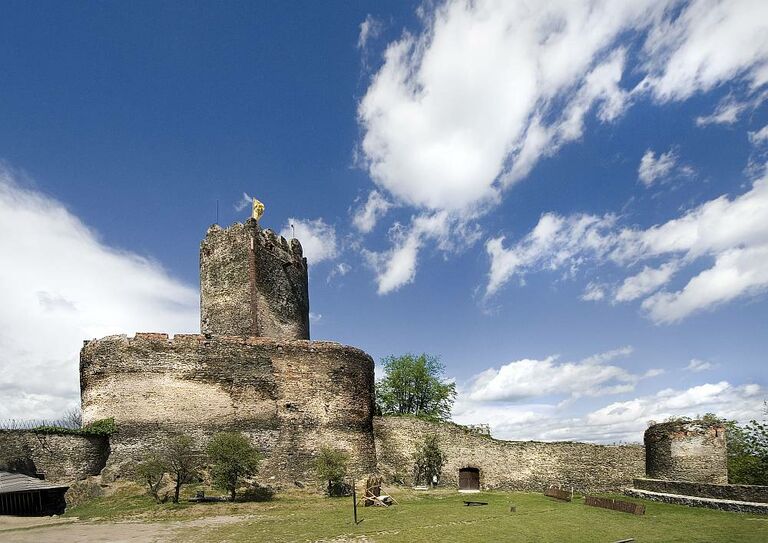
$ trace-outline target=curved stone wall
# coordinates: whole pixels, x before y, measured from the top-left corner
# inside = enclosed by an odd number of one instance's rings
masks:
[[[726,438],[724,426],[696,420],[683,422],[671,422],[653,425],[646,430],[644,437],[646,452],[646,474],[647,478],[720,484],[728,483]]]
[[[202,448],[213,433],[224,430],[243,431],[266,456],[261,469],[262,474],[273,474],[279,479],[313,479],[313,460],[318,450],[325,445],[349,451],[353,469],[365,472],[375,469],[375,453],[372,430],[373,396],[373,360],[361,350],[335,343],[248,337],[193,335],[137,334],[133,338],[114,336],[88,342],[81,351],[81,392],[84,423],[114,416],[119,431],[112,438],[110,466],[137,460],[170,433],[182,432],[195,436]]]
[[[86,478],[91,475],[98,475],[105,466],[110,449],[108,436],[90,436],[65,433],[42,433],[29,430],[0,430],[0,469],[6,468],[33,476],[40,473],[45,475],[46,480],[57,482],[69,482]]]
[[[642,446],[629,445],[611,446],[574,442],[504,441],[481,435],[462,426],[451,423],[434,423],[410,417],[385,416],[374,418],[374,429],[380,470],[389,478],[403,478],[410,483],[413,466],[413,454],[426,435],[437,434],[441,449],[448,455],[440,478],[443,484],[458,486],[459,469],[470,467],[479,469],[481,488],[540,491],[553,484],[571,487],[578,491],[614,490],[631,485],[633,478],[644,472],[644,450]]]

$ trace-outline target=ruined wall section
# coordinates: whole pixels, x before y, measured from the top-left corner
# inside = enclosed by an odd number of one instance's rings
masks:
[[[647,453],[646,460],[646,473],[648,478],[719,484],[728,483],[726,438],[725,428],[721,424],[695,420],[693,421],[678,421],[652,425],[645,431],[644,440]]]
[[[0,430],[0,469],[7,469],[33,476],[42,473],[49,482],[70,482],[86,478],[91,475],[98,475],[104,467],[110,452],[108,436],[92,436],[63,433],[38,432],[31,430]]]
[[[175,432],[191,434],[202,449],[214,433],[226,430],[243,432],[266,457],[260,471],[284,480],[313,480],[313,460],[322,445],[349,451],[352,469],[367,472],[376,467],[372,427],[373,401],[373,360],[362,351],[335,343],[248,337],[190,335],[138,334],[133,338],[114,336],[88,342],[81,351],[81,391],[84,423],[113,416],[119,431],[113,437],[109,467],[132,464]]]
[[[459,469],[468,467],[479,468],[481,489],[495,489],[541,491],[551,484],[573,487],[578,491],[594,491],[615,490],[631,485],[633,479],[644,472],[644,450],[642,446],[627,445],[611,446],[572,442],[503,441],[480,435],[460,425],[425,421],[412,417],[374,417],[374,429],[379,469],[389,478],[403,478],[410,483],[413,466],[412,454],[429,434],[437,434],[441,448],[447,455],[447,462],[443,468],[441,483],[457,487]]]
[[[201,245],[200,258],[201,293],[201,331],[208,334],[270,337],[278,339],[309,339],[309,313],[308,270],[300,242],[295,239],[289,241],[269,230],[262,230],[255,220],[249,220],[244,224],[237,223],[225,229],[215,225],[210,227]]]
[[[661,493],[726,500],[743,501],[757,503],[768,503],[768,486],[731,484],[718,484],[639,478],[634,480],[633,485],[635,489]]]

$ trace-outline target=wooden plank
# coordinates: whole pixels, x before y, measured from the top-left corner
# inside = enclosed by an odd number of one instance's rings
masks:
[[[639,515],[645,515],[645,505],[611,498],[605,498],[593,496],[585,496],[585,505],[603,508]]]
[[[570,502],[572,499],[571,493],[567,491],[558,488],[551,486],[545,490],[544,495],[546,496],[555,498],[564,501]]]

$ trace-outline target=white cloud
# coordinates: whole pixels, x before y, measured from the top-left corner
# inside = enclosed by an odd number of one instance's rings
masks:
[[[317,324],[322,318],[322,314],[319,313],[309,312],[309,318],[311,323]]]
[[[416,271],[418,251],[426,239],[441,239],[443,243],[448,243],[448,234],[451,228],[450,216],[444,212],[429,215],[425,214],[414,218],[411,224],[411,228],[407,230],[397,222],[390,230],[390,237],[393,241],[393,246],[390,250],[378,253],[366,250],[362,252],[369,265],[375,271],[379,294],[385,294],[396,290],[413,281]]]
[[[581,297],[582,300],[587,301],[599,301],[605,299],[605,292],[602,286],[598,284],[590,282],[586,287]]]
[[[727,125],[734,124],[747,106],[744,102],[740,102],[730,96],[720,102],[713,113],[705,116],[700,116],[696,118],[696,126],[706,126],[712,124],[722,124]]]
[[[383,27],[382,23],[370,14],[368,14],[365,19],[360,25],[357,47],[360,49],[365,49],[369,39],[375,39],[380,34]]]
[[[642,157],[638,169],[638,178],[645,186],[649,186],[657,180],[662,179],[668,176],[676,165],[678,158],[676,152],[672,149],[665,153],[663,153],[656,157],[653,151],[648,149]]]
[[[335,227],[327,224],[322,218],[311,220],[289,218],[280,234],[288,239],[295,237],[301,242],[304,255],[307,259],[309,264],[317,264],[323,261],[334,259],[338,253]]]
[[[252,207],[253,197],[245,192],[243,192],[241,197],[238,201],[233,204],[234,209],[238,212],[240,212],[247,208]]]
[[[361,233],[368,233],[373,229],[380,218],[384,216],[393,205],[378,190],[371,191],[364,205],[357,209],[353,217],[353,224]]]
[[[516,402],[529,398],[553,395],[570,397],[593,396],[622,393],[632,391],[636,383],[642,377],[633,374],[620,367],[606,364],[617,358],[626,357],[632,353],[632,347],[626,347],[593,356],[579,362],[558,362],[555,355],[542,360],[524,359],[508,363],[498,368],[490,368],[475,376],[467,387],[465,394],[466,399],[477,402],[499,401]]]
[[[342,277],[346,275],[352,269],[350,265],[344,262],[339,262],[333,266],[328,275],[325,282],[329,283],[336,277]]]
[[[689,364],[686,366],[685,370],[696,373],[704,371],[711,369],[716,366],[710,362],[709,362],[694,358],[690,360]]]
[[[584,214],[578,214],[566,218],[552,213],[544,213],[535,228],[513,247],[509,249],[503,248],[504,236],[491,239],[486,243],[486,249],[491,258],[491,265],[485,297],[491,296],[515,274],[522,274],[533,269],[543,269],[554,270],[565,266],[572,271],[577,270],[586,253],[594,257],[601,257],[612,248],[613,241],[611,232],[615,222],[615,217],[609,215],[602,217]]]
[[[570,275],[587,261],[596,264],[614,263],[623,269],[639,261],[662,258],[667,260],[656,268],[644,267],[642,271],[626,279],[616,292],[615,301],[628,301],[646,296],[665,284],[685,267],[702,258],[714,258],[714,264],[691,278],[681,290],[676,292],[657,292],[643,301],[643,307],[656,323],[676,322],[694,313],[740,297],[762,293],[768,286],[768,174],[764,174],[746,193],[731,199],[723,196],[704,203],[665,223],[645,229],[616,228],[616,219],[613,215],[599,216],[580,214],[564,217],[551,213],[543,214],[536,227],[520,241],[508,248],[503,245],[504,237],[493,238],[485,244],[491,263],[485,297],[493,295],[512,277],[534,270],[552,270],[565,269]]]
[[[683,100],[697,93],[711,90],[722,83],[740,80],[746,81],[754,90],[768,82],[768,4],[761,0],[695,0],[688,3],[676,18],[667,17],[653,26],[644,44],[645,65],[648,75],[639,87],[649,89],[657,100],[663,101]]]
[[[191,332],[198,330],[198,290],[169,276],[158,263],[136,254],[111,248],[58,201],[16,183],[8,171],[0,169],[0,230],[7,234],[0,237],[0,252],[7,257],[0,269],[0,386],[3,400],[0,404],[0,418],[56,418],[68,407],[79,404],[78,354],[83,340],[110,334],[143,331]]]
[[[396,201],[417,208],[421,214],[439,211],[476,218],[498,204],[505,188],[527,175],[537,162],[582,136],[585,121],[592,112],[603,123],[617,119],[633,102],[644,98],[659,102],[683,100],[726,83],[734,85],[733,104],[761,102],[760,89],[768,80],[767,4],[761,0],[696,0],[683,4],[676,0],[642,0],[631,2],[551,0],[537,3],[535,10],[525,3],[499,0],[448,0],[421,8],[423,27],[418,33],[405,33],[387,47],[383,62],[358,106],[358,118],[362,133],[359,158],[380,190]],[[424,244],[411,238],[409,243],[389,253],[402,261],[393,268],[412,268]],[[675,157],[665,152],[654,160],[656,174],[642,174],[640,178],[656,179]],[[627,64],[642,81],[633,88],[622,87]],[[734,114],[735,104],[719,111],[721,121]],[[691,174],[690,166],[680,166],[678,174]],[[413,280],[412,273],[403,273],[403,279]]]
[[[626,278],[615,294],[614,301],[623,302],[631,301],[649,294],[668,282],[677,270],[679,265],[675,260],[664,264],[657,268],[653,268],[646,266],[636,275]]]
[[[462,424],[489,423],[494,437],[505,439],[575,440],[608,443],[621,441],[626,442],[642,442],[644,431],[649,420],[661,421],[672,416],[684,416],[693,417],[711,412],[723,417],[743,422],[761,417],[766,390],[754,383],[738,386],[723,381],[716,383],[707,383],[686,389],[665,389],[652,394],[615,402],[584,413],[577,412],[574,402],[558,405],[547,403],[535,403],[515,404],[500,402],[476,402],[459,395],[453,415],[455,421]]]
[[[653,320],[660,323],[676,322],[699,310],[713,307],[740,297],[763,292],[768,286],[768,244],[752,248],[728,250],[719,254],[713,267],[701,272],[690,280],[680,292],[660,292],[645,300],[642,305],[648,312]]]
[[[748,134],[750,142],[754,145],[759,145],[768,141],[768,124],[757,131],[749,132]]]

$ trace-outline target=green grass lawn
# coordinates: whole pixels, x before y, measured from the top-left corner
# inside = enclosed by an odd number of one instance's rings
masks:
[[[353,524],[351,498],[325,498],[305,492],[280,493],[273,501],[264,503],[154,504],[148,498],[124,492],[108,498],[101,498],[71,510],[67,515],[93,520],[194,521],[191,526],[179,522],[178,541],[237,541],[313,542],[318,541],[433,542],[440,541],[483,542],[612,542],[633,537],[638,542],[767,542],[768,538],[768,516],[720,512],[644,501],[647,514],[640,516],[585,506],[579,497],[570,503],[557,501],[539,494],[494,492],[462,496],[454,491],[415,492],[409,489],[390,489],[400,504],[389,508],[358,508],[360,523]],[[489,502],[487,506],[467,507],[462,503],[466,499]],[[516,512],[510,512],[510,505],[516,505]]]

